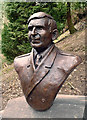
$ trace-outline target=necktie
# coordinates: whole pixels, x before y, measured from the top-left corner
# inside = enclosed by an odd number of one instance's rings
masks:
[[[37,68],[39,64],[41,61],[42,56],[38,54],[35,61],[35,67]]]

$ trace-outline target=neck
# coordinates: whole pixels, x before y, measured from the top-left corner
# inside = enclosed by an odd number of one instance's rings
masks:
[[[51,43],[48,47],[44,47],[34,48],[38,53],[39,55],[42,51],[43,52],[51,46],[52,45]]]

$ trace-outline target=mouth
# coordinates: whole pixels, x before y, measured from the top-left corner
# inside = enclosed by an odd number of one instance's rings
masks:
[[[31,43],[36,44],[40,43],[40,41],[34,41]]]
[[[40,43],[40,37],[36,37],[38,38],[31,38],[31,42],[34,43]]]
[[[37,44],[40,43],[40,37],[41,39],[40,35],[36,34],[38,35],[32,36],[31,34],[30,38],[30,42],[33,44]]]
[[[33,39],[32,38],[31,43],[36,44],[40,43],[40,39]]]

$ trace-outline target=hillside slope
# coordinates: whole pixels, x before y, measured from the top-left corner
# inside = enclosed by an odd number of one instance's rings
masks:
[[[85,41],[86,37],[85,34],[87,30],[87,29],[83,29],[85,30],[79,31],[77,32],[72,35],[69,36],[65,39],[58,43],[56,43],[56,46],[64,51],[68,52],[69,53],[76,54],[74,55],[79,55],[82,59],[83,60],[81,64],[70,74],[67,80],[64,84],[61,90],[60,89],[60,93],[67,94],[82,95],[87,95],[86,86],[87,85],[85,85],[87,81],[86,82],[85,69],[85,65],[87,62],[85,60],[85,51],[87,51],[87,46],[85,45]]]

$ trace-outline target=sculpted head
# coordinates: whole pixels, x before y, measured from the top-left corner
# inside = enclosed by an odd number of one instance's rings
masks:
[[[43,12],[37,12],[39,13],[34,13],[33,16],[32,14],[28,20],[28,27],[29,33],[28,31],[29,40],[31,44],[31,46],[37,50],[42,51],[49,47],[52,43],[53,45],[53,40],[55,40],[58,36],[58,32],[56,22],[53,18],[53,17]]]

